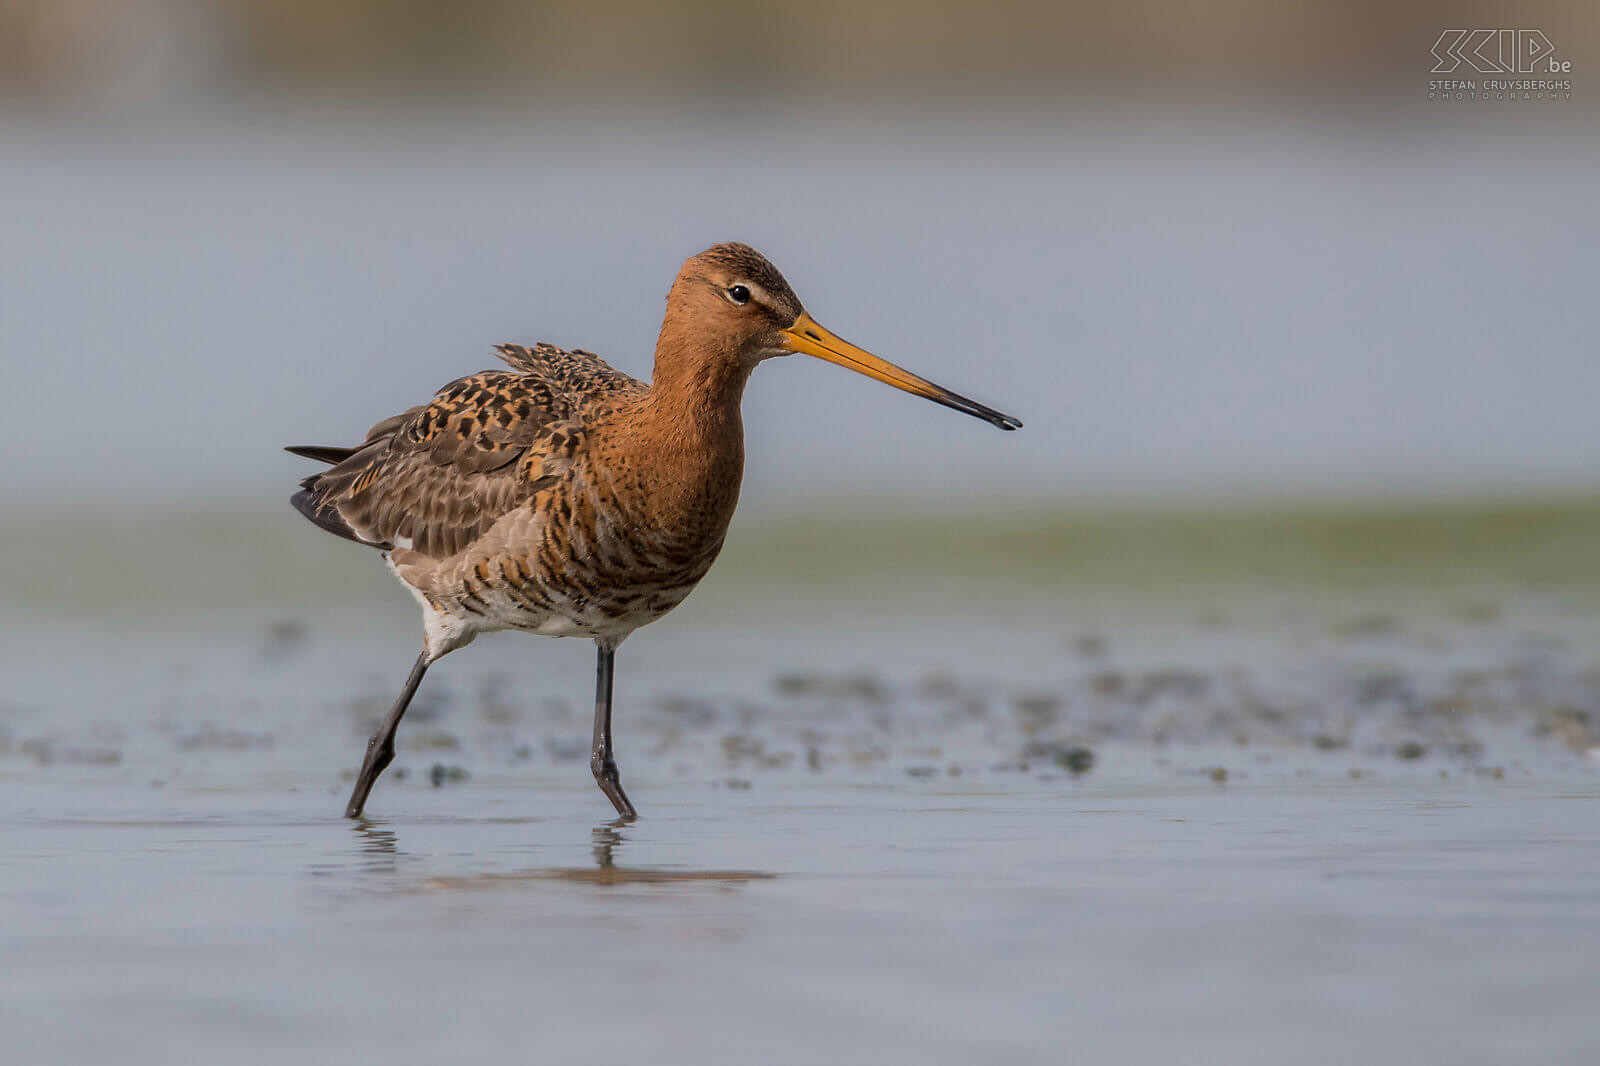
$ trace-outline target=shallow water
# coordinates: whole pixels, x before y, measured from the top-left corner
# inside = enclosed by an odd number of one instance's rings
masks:
[[[1586,1062],[1600,1049],[1593,1007],[1600,985],[1592,948],[1600,929],[1595,893],[1598,781],[1587,772],[1563,780],[1123,787],[1020,780],[1011,787],[789,785],[741,791],[648,782],[648,819],[626,829],[594,824],[596,799],[576,780],[551,788],[384,788],[382,818],[361,826],[340,821],[331,790],[161,791],[131,810],[125,793],[78,780],[42,790],[6,782],[7,828],[6,961],[0,977],[8,1043],[32,1061],[372,1061],[505,1060],[849,1062],[1271,1061]]]
[[[487,637],[432,670],[361,825],[339,817],[364,740],[400,682],[416,640],[411,604],[363,554],[247,516],[128,539],[116,568],[83,570],[52,599],[11,559],[0,638],[0,1034],[23,1061],[76,1063],[489,1060],[679,1062],[1590,1062],[1600,1053],[1599,997],[1600,604],[1587,549],[1594,508],[1534,514],[1213,522],[1143,518],[965,534],[956,526],[740,527],[727,558],[678,614],[630,639],[618,656],[618,758],[642,821],[615,827],[586,767],[593,652],[581,642]],[[11,531],[40,552],[69,545],[71,522],[55,538]],[[172,559],[246,585],[178,577]],[[842,562],[816,546],[852,543]]]

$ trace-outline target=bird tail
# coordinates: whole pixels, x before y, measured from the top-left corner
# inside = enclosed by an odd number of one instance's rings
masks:
[[[335,507],[330,505],[322,472],[305,477],[299,484],[299,489],[290,498],[291,505],[306,518],[321,529],[354,542],[368,544],[350,526]],[[285,450],[296,455],[335,465],[348,459],[361,449],[330,446],[305,445],[301,446],[289,446]]]
[[[330,464],[336,464],[348,458],[359,449],[330,446],[308,445],[300,446],[289,446],[284,449],[292,454]]]

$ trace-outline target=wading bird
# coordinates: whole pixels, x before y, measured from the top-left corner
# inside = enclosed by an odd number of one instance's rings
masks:
[[[1020,421],[949,391],[844,341],[814,322],[777,268],[747,245],[727,242],[687,259],[669,292],[649,386],[586,351],[504,344],[496,350],[511,369],[482,372],[447,384],[429,402],[376,424],[355,447],[295,446],[288,451],[332,466],[303,480],[291,502],[305,517],[328,532],[379,550],[393,573],[421,604],[424,645],[395,703],[370,741],[345,816],[359,818],[375,781],[393,759],[397,727],[430,664],[483,633],[509,629],[549,636],[592,638],[599,650],[591,768],[599,785],[623,819],[637,816],[620,783],[610,733],[615,650],[631,632],[673,610],[707,573],[723,543],[740,489],[744,452],[740,401],[749,374],[763,359],[794,353],[813,355],[1012,431]]]

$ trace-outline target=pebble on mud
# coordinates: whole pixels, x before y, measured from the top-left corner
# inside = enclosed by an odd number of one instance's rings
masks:
[[[256,749],[271,749],[275,744],[275,737],[269,733],[249,733],[236,730],[219,730],[209,725],[197,732],[176,738],[176,746],[182,751],[238,751]]]
[[[310,640],[310,627],[303,619],[283,618],[275,620],[269,624],[264,635],[262,646],[263,656],[270,660],[281,659],[307,646]]]
[[[122,762],[122,752],[115,748],[91,746],[59,746],[52,741],[41,739],[24,740],[17,748],[19,754],[32,757],[37,765],[42,767],[57,764],[89,766],[115,766]]]
[[[1082,658],[1097,658],[1107,653],[1109,642],[1105,636],[1098,634],[1087,634],[1078,637],[1074,644],[1075,651]]]
[[[1416,760],[1422,758],[1426,753],[1426,748],[1421,744],[1415,741],[1407,741],[1398,745],[1395,752],[1398,758],[1405,760]]]
[[[1011,701],[1022,731],[1029,735],[1035,735],[1057,719],[1062,705],[1061,697],[1048,693],[1025,693],[1013,696]]]
[[[448,783],[452,784],[464,782],[470,779],[470,775],[466,769],[457,765],[447,765],[440,763],[434,763],[430,769],[428,778],[435,789]]]
[[[1088,748],[1081,746],[1072,746],[1056,753],[1054,760],[1056,764],[1076,775],[1080,775],[1090,770],[1094,764],[1095,758],[1094,753]]]
[[[1568,706],[1558,706],[1544,709],[1535,727],[1537,734],[1554,738],[1572,750],[1583,752],[1594,746],[1597,736],[1593,719],[1586,709]]]
[[[461,746],[459,738],[454,735],[441,730],[417,730],[405,738],[404,743],[407,750],[414,751],[445,750],[459,750]]]
[[[843,701],[859,701],[877,705],[884,703],[888,697],[887,687],[882,681],[870,675],[838,676],[811,674],[788,674],[775,678],[775,686],[781,695],[791,697],[815,697]]]
[[[1225,767],[1218,766],[1211,769],[1208,775],[1210,780],[1214,783],[1219,784],[1227,783],[1229,775]]]
[[[1071,745],[1058,742],[1044,741],[1036,741],[1028,743],[1022,753],[1022,768],[1026,770],[1026,761],[1033,759],[1048,759],[1057,766],[1067,770],[1076,775],[1087,772],[1094,765],[1095,757],[1091,749],[1081,745]]]

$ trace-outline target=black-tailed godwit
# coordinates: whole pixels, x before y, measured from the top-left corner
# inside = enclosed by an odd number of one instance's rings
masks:
[[[513,629],[549,636],[590,638],[599,648],[591,769],[622,818],[637,816],[620,783],[610,731],[615,650],[631,632],[673,610],[708,572],[724,541],[740,488],[744,451],[740,402],[749,373],[765,358],[795,353],[814,355],[1013,431],[1020,421],[949,391],[845,342],[813,321],[776,267],[746,244],[719,244],[686,261],[669,293],[649,386],[586,351],[504,345],[496,350],[511,369],[478,373],[447,384],[431,401],[378,423],[355,447],[299,446],[288,451],[332,465],[302,482],[291,503],[307,518],[331,533],[380,550],[391,570],[422,606],[424,645],[396,702],[370,741],[345,815],[359,818],[374,782],[393,759],[397,727],[428,666],[484,632]]]

